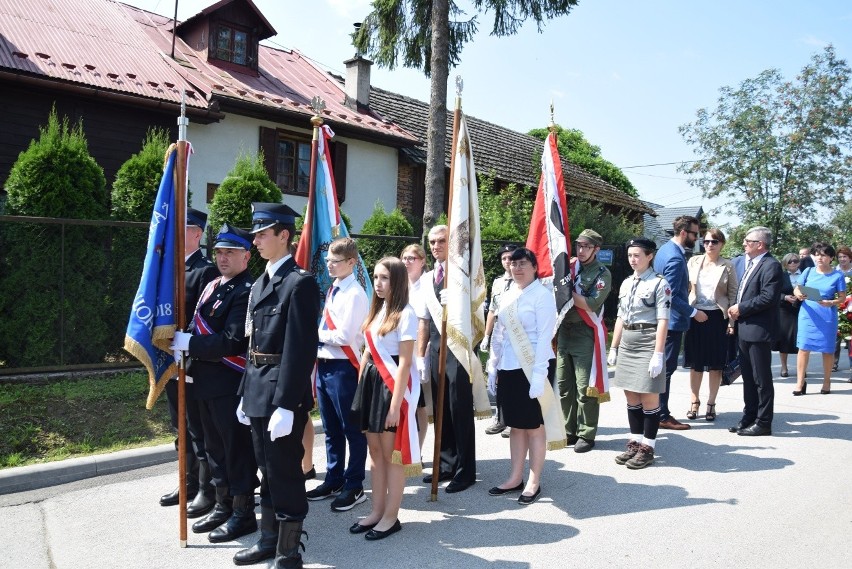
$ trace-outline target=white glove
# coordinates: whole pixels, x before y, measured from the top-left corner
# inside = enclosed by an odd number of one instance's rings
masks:
[[[609,366],[613,366],[616,364],[618,347],[610,347],[607,359],[607,363]]]
[[[534,377],[530,383],[529,396],[531,399],[535,399],[542,395],[544,391],[544,383],[545,379],[543,376],[538,378]]]
[[[489,351],[489,343],[490,339],[489,336],[485,336],[482,341],[479,347],[481,351],[485,352]]]
[[[292,431],[294,416],[294,412],[279,407],[274,412],[269,421],[268,430],[270,433],[270,440],[273,441],[277,438],[289,435]]]
[[[179,367],[183,358],[183,351],[176,349],[172,349],[173,355],[175,362]]]
[[[496,396],[497,382],[496,372],[494,373],[488,373],[488,382],[487,387],[488,391],[492,396]]]
[[[446,306],[447,305],[448,295],[448,289],[444,288],[440,290],[439,294],[440,302],[442,306]]]
[[[172,345],[170,346],[172,350],[188,351],[189,347],[189,341],[193,334],[184,332],[177,331],[174,336]]]
[[[239,422],[247,426],[250,426],[250,420],[243,411],[243,398],[241,398],[237,409],[236,410],[236,416]]]
[[[649,363],[648,371],[651,378],[655,378],[662,372],[664,364],[664,354],[661,352],[655,352],[652,357]]]
[[[426,361],[425,357],[415,356],[415,366],[417,370],[421,377],[421,382],[425,383],[424,377],[428,379],[426,372]]]

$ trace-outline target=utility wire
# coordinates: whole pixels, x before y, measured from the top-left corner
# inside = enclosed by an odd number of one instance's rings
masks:
[[[673,162],[660,163],[641,165],[637,165],[625,167],[618,167],[623,170],[628,169],[641,168],[661,166],[676,165],[686,164],[705,161],[704,158],[700,160],[679,161]]]

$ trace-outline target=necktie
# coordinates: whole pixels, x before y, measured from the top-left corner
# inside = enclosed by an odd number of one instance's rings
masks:
[[[749,259],[748,263],[738,290],[737,299],[738,304],[741,299],[744,288],[746,281],[749,276],[752,269],[753,264],[754,260],[753,259]]]
[[[436,269],[435,282],[436,285],[440,285],[443,281],[444,277],[444,272],[443,265],[439,262]]]
[[[640,276],[633,276],[633,283],[630,294],[628,298],[628,308],[627,323],[631,325],[631,318],[633,311],[634,299],[637,288],[639,283],[641,279]]]

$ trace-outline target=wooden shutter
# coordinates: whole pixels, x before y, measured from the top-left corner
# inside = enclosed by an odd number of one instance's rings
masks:
[[[346,179],[347,157],[347,144],[339,141],[331,142],[330,148],[336,191],[339,206],[343,204],[346,198]]]
[[[277,186],[277,164],[278,134],[275,128],[260,127],[260,133],[259,148],[263,151],[264,157],[264,164],[268,174],[273,181]]]

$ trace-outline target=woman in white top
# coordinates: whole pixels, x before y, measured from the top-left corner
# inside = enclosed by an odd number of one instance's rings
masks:
[[[409,283],[409,303],[412,307],[416,307],[419,300],[420,278],[427,269],[426,251],[418,244],[410,244],[403,249],[400,257],[407,271]],[[420,445],[422,449],[427,432],[428,424],[428,417],[427,408],[432,409],[430,396],[427,406],[427,390],[431,389],[431,383],[427,381],[429,376],[423,376],[421,387],[421,395],[418,402],[417,415]]]
[[[414,310],[408,302],[408,277],[403,263],[395,257],[385,257],[377,263],[374,270],[374,290],[370,310],[363,327],[366,343],[360,366],[359,383],[352,411],[360,414],[362,428],[366,433],[371,462],[372,510],[365,519],[353,524],[349,531],[354,534],[365,533],[365,538],[371,541],[383,539],[399,531],[401,526],[398,516],[404,489],[406,475],[420,475],[421,468],[414,410],[419,392],[419,378],[411,378],[412,361],[418,323]]]
[[[556,322],[556,308],[553,293],[538,280],[536,255],[527,248],[519,248],[512,252],[510,268],[516,286],[501,295],[493,332],[488,367],[489,390],[495,394],[505,423],[510,429],[511,473],[504,483],[489,490],[489,495],[498,496],[513,492],[522,492],[518,499],[519,503],[525,505],[534,503],[541,494],[541,478],[547,446],[542,410],[537,398],[550,386],[550,378],[555,368],[555,356],[551,344]],[[525,461],[529,453],[530,474],[526,486],[523,480]]]

